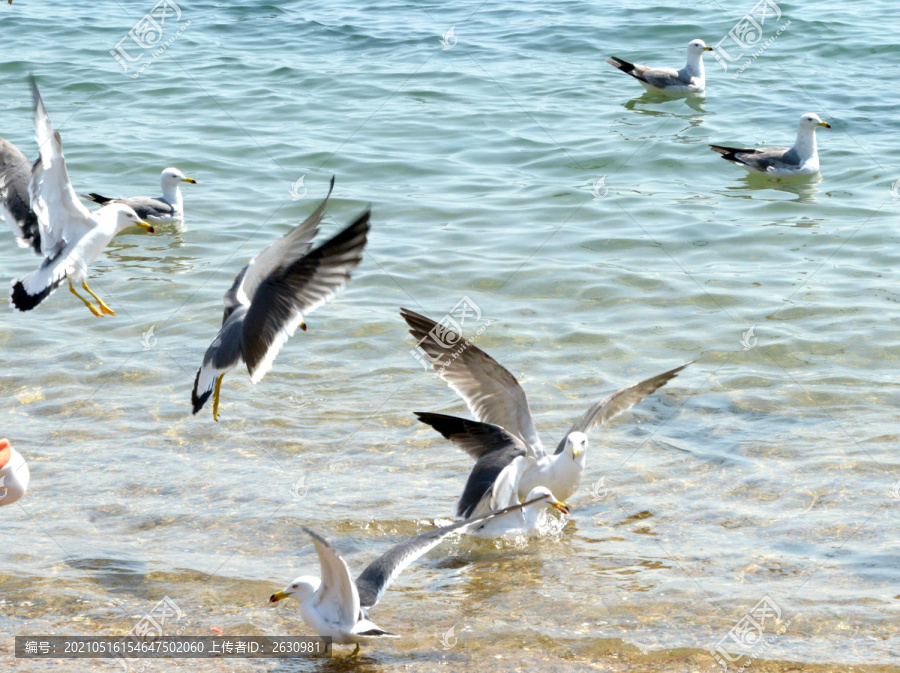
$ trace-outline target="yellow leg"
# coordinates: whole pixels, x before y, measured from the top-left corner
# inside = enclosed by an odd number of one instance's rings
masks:
[[[214,390],[213,401],[213,415],[216,422],[218,421],[218,411],[219,399],[221,383],[224,377],[224,373],[221,376],[217,377],[215,386]]]
[[[112,309],[107,306],[105,302],[92,291],[87,285],[86,281],[82,281],[83,289],[88,292],[98,303],[102,312],[111,315],[115,315],[115,313]]]
[[[356,642],[356,646],[354,650],[349,656],[348,658],[350,657],[354,657],[358,655],[360,651],[360,644]]]
[[[88,300],[77,293],[70,281],[69,286],[71,293],[77,297],[82,300],[92,313],[97,317],[101,317],[100,311]]]

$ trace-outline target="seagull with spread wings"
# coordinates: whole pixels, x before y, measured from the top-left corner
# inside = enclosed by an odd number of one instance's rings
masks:
[[[575,493],[581,481],[588,445],[587,433],[596,425],[603,425],[630,408],[667,383],[685,368],[686,364],[619,390],[591,407],[575,422],[552,454],[547,454],[538,436],[524,390],[513,375],[489,355],[432,320],[407,309],[400,310],[414,337],[442,378],[467,404],[477,421],[442,414],[415,412],[418,419],[432,427],[476,460],[456,509],[456,517],[466,518],[475,512],[504,470],[519,457],[528,458],[517,481],[517,494],[520,499],[527,497],[534,488],[541,486],[548,488],[556,498],[565,501]],[[443,334],[442,340],[435,339],[434,334]],[[451,353],[447,344],[457,345]]]
[[[319,636],[332,637],[335,644],[356,644],[355,655],[359,650],[359,645],[374,639],[398,636],[379,627],[370,620],[368,610],[375,606],[396,577],[414,561],[453,534],[464,534],[495,519],[512,513],[532,504],[528,502],[442,527],[435,528],[400,542],[370,564],[354,582],[346,562],[324,538],[308,528],[303,528],[312,538],[320,562],[321,578],[313,576],[300,576],[284,589],[273,594],[268,602],[275,603],[289,597],[298,600],[302,618]]]
[[[13,281],[10,302],[11,306],[18,311],[29,311],[37,307],[64,281],[68,281],[70,292],[79,298],[95,316],[116,314],[87,285],[88,267],[103,251],[115,235],[128,227],[139,226],[153,234],[153,227],[142,220],[132,208],[123,204],[109,204],[92,213],[79,201],[70,181],[62,149],[61,137],[53,128],[39,93],[36,83],[32,78],[34,127],[41,157],[33,166],[29,186],[30,206],[38,220],[40,252],[45,259],[36,271]],[[83,289],[97,301],[99,308],[75,290],[73,281],[80,281]],[[29,240],[24,229],[22,238]]]
[[[302,223],[253,257],[237,276],[232,286],[223,296],[225,307],[222,327],[205,354],[196,376],[192,393],[193,414],[197,414],[212,394],[214,420],[218,421],[218,407],[221,382],[225,375],[244,361],[253,383],[260,381],[271,368],[276,355],[298,326],[306,332],[305,316],[331,299],[349,280],[351,271],[360,263],[369,230],[370,210],[366,211],[346,228],[316,248],[311,248],[334,184],[333,177],[328,194],[318,209]]]

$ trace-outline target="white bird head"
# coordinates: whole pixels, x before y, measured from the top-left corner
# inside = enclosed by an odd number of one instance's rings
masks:
[[[8,439],[4,438],[0,440],[0,506],[15,503],[26,493],[30,477],[28,466],[24,459],[11,445]]]
[[[114,230],[116,234],[129,227],[134,226],[140,227],[150,233],[155,233],[154,227],[141,219],[133,208],[127,205],[119,203],[111,203],[99,209],[96,213],[104,218],[106,218],[114,223]]]
[[[525,500],[527,502],[541,498],[545,499],[545,503],[536,503],[537,506],[542,505],[546,507],[555,509],[567,516],[571,513],[568,506],[556,499],[556,498],[549,489],[543,486],[539,486],[532,489]]]
[[[167,186],[174,187],[184,182],[192,184],[197,184],[196,180],[185,176],[178,168],[170,167],[161,172],[161,184],[164,190]]]
[[[713,48],[707,45],[703,40],[699,39],[695,39],[689,43],[687,49],[689,55],[700,55],[704,52],[713,50]]]
[[[300,576],[284,589],[273,594],[268,601],[271,603],[275,603],[286,598],[291,597],[295,599],[302,604],[313,597],[321,584],[321,579],[311,576]]]
[[[831,128],[831,125],[824,121],[815,113],[806,113],[800,118],[799,129],[814,130],[818,127]]]
[[[588,438],[586,434],[582,432],[576,431],[571,433],[567,437],[564,452],[566,454],[583,468],[585,464],[586,454],[588,446]]]

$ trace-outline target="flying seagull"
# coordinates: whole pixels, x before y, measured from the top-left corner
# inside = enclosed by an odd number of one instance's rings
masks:
[[[196,180],[185,176],[179,169],[171,167],[162,171],[160,180],[162,192],[162,197],[150,197],[144,196],[125,198],[112,198],[93,193],[81,196],[87,200],[104,205],[111,203],[122,203],[133,208],[138,215],[144,220],[156,224],[164,224],[184,220],[183,200],[180,188],[181,183],[197,184]]]
[[[400,309],[411,333],[445,382],[460,395],[477,419],[473,421],[441,414],[417,412],[419,420],[431,426],[476,460],[456,509],[456,517],[470,517],[505,468],[520,455],[531,458],[534,463],[525,467],[518,483],[518,498],[526,497],[533,488],[543,485],[564,502],[577,491],[583,473],[588,445],[587,433],[596,425],[604,425],[616,416],[630,408],[674,378],[687,364],[675,368],[618,391],[592,406],[572,425],[552,455],[547,455],[537,433],[524,390],[512,374],[486,353],[430,319],[407,309]],[[441,344],[431,334],[444,333]],[[446,343],[459,344],[453,351],[448,350]]]
[[[9,304],[18,311],[31,311],[51,294],[59,285],[68,280],[70,292],[81,299],[94,315],[115,314],[87,285],[88,267],[106,247],[115,235],[130,226],[138,226],[154,234],[153,226],[139,218],[133,209],[123,204],[110,204],[92,213],[79,201],[68,176],[59,133],[54,131],[40,96],[36,82],[32,79],[34,126],[41,157],[33,166],[29,189],[31,206],[39,222],[40,250],[45,259],[36,271],[13,281]],[[77,292],[72,283],[77,280],[81,281],[83,289],[98,302],[100,309]]]
[[[750,172],[775,177],[802,176],[813,175],[819,171],[819,162],[816,138],[816,128],[821,127],[830,129],[831,125],[823,121],[814,113],[806,113],[800,118],[796,140],[793,147],[769,147],[762,149],[729,147],[710,144],[712,150],[722,155],[725,160],[738,165]]]
[[[351,270],[359,264],[369,229],[370,210],[366,210],[349,226],[316,248],[310,251],[334,183],[333,177],[328,194],[317,210],[298,226],[257,254],[241,271],[223,298],[225,306],[222,328],[206,352],[196,376],[192,393],[193,414],[197,414],[212,394],[214,420],[218,420],[219,392],[223,376],[242,362],[246,363],[253,384],[259,382],[269,370],[279,350],[298,327],[306,331],[304,316],[330,300],[349,280]]]
[[[32,248],[37,254],[41,254],[39,225],[37,217],[32,209],[28,190],[32,174],[32,164],[16,146],[0,137],[0,212],[14,232],[18,245],[24,248]]]
[[[27,490],[30,476],[27,464],[23,457],[12,447],[8,439],[4,438],[0,440],[0,506],[12,504],[19,500]]]
[[[308,528],[303,530],[311,536],[320,562],[321,578],[313,576],[300,576],[284,589],[273,594],[268,601],[273,604],[290,596],[299,602],[302,619],[320,636],[332,637],[335,644],[356,644],[355,655],[359,650],[359,645],[373,639],[398,636],[379,627],[369,619],[368,610],[376,605],[392,582],[407,566],[451,535],[467,533],[473,528],[532,504],[529,502],[446,526],[433,529],[407,539],[393,547],[369,565],[354,582],[346,562],[324,538]]]
[[[712,51],[712,47],[707,46],[703,40],[696,39],[690,42],[687,48],[687,63],[680,71],[670,68],[651,68],[647,66],[633,64],[613,56],[606,62],[634,78],[648,91],[674,93],[699,93],[705,89],[705,73],[702,57],[704,52]]]

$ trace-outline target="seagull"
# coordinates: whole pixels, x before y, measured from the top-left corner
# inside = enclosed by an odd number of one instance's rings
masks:
[[[712,47],[707,46],[703,40],[698,39],[690,42],[687,48],[687,62],[683,69],[677,70],[670,68],[650,68],[646,66],[633,64],[613,56],[606,62],[637,79],[646,90],[656,92],[683,93],[699,93],[705,89],[705,73],[702,57],[704,52],[712,51]]]
[[[271,367],[278,352],[298,326],[305,332],[307,328],[303,317],[330,300],[349,280],[351,270],[360,263],[362,251],[367,241],[370,213],[368,209],[344,230],[311,251],[312,241],[317,232],[334,184],[333,176],[328,193],[319,208],[302,223],[252,258],[236,277],[232,286],[223,296],[225,307],[222,327],[205,354],[202,365],[197,372],[192,393],[193,414],[197,414],[213,393],[213,417],[217,422],[220,386],[224,375],[244,361],[254,384],[261,380]]]
[[[32,164],[16,146],[0,137],[0,212],[14,232],[18,245],[24,248],[32,247],[37,254],[41,254],[39,225],[37,217],[32,209],[28,189],[32,174]]]
[[[29,190],[31,205],[39,223],[41,253],[45,259],[36,271],[13,281],[9,304],[18,311],[32,310],[48,297],[62,282],[68,280],[70,292],[81,299],[95,316],[116,314],[87,285],[88,267],[100,254],[116,234],[131,226],[138,226],[154,234],[154,227],[142,220],[132,208],[123,204],[109,204],[92,213],[79,201],[68,176],[59,133],[54,131],[35,82],[32,78],[34,124],[41,157],[33,166]],[[100,309],[77,292],[72,283],[79,279],[84,290],[98,302]]]
[[[517,489],[519,498],[526,497],[536,486],[544,486],[563,502],[577,491],[583,473],[588,445],[587,432],[597,424],[604,425],[667,383],[690,363],[685,364],[622,389],[593,405],[572,425],[552,455],[547,455],[537,433],[524,390],[513,375],[489,355],[443,326],[408,309],[401,309],[401,314],[410,328],[410,332],[444,381],[461,396],[478,421],[440,414],[416,412],[416,418],[432,427],[476,460],[463,493],[456,505],[456,517],[470,517],[506,467],[520,456],[529,458],[534,462],[524,467]],[[443,334],[440,344],[432,335]],[[446,343],[458,345],[455,350],[448,349]]]
[[[12,447],[8,439],[4,438],[0,440],[0,506],[12,504],[19,500],[26,493],[30,476],[27,464],[23,457]]]
[[[184,220],[182,195],[179,187],[181,183],[197,184],[196,180],[185,176],[179,169],[171,167],[162,171],[160,180],[162,192],[162,197],[147,197],[113,198],[102,196],[96,193],[81,195],[84,199],[104,205],[111,203],[122,203],[133,208],[141,219],[156,224],[165,224]]]
[[[473,528],[532,504],[526,503],[424,532],[394,546],[368,566],[354,582],[346,562],[325,538],[308,528],[303,529],[312,539],[318,556],[321,569],[321,579],[313,576],[300,576],[284,589],[273,594],[268,602],[275,603],[289,597],[298,600],[302,618],[320,636],[333,638],[333,643],[357,645],[351,656],[358,653],[360,643],[365,643],[373,639],[399,636],[384,630],[369,619],[368,610],[376,605],[395,578],[413,562],[452,534],[464,534]]]
[[[530,490],[521,509],[509,511],[519,503],[518,493],[522,477],[534,464],[534,459],[529,456],[519,455],[503,468],[488,490],[486,490],[467,518],[482,516],[494,512],[505,512],[472,528],[468,534],[483,538],[494,538],[506,536],[529,536],[543,533],[552,520],[547,516],[553,508],[564,515],[556,527],[559,531],[564,527],[570,514],[568,506],[556,499],[550,490],[544,486],[537,486]]]
[[[830,129],[832,125],[820,119],[816,113],[806,113],[800,118],[796,140],[793,147],[769,147],[762,149],[729,147],[710,144],[712,150],[722,155],[722,158],[744,168],[749,172],[775,177],[802,176],[813,175],[819,172],[819,162],[816,139],[816,128],[821,127]]]

